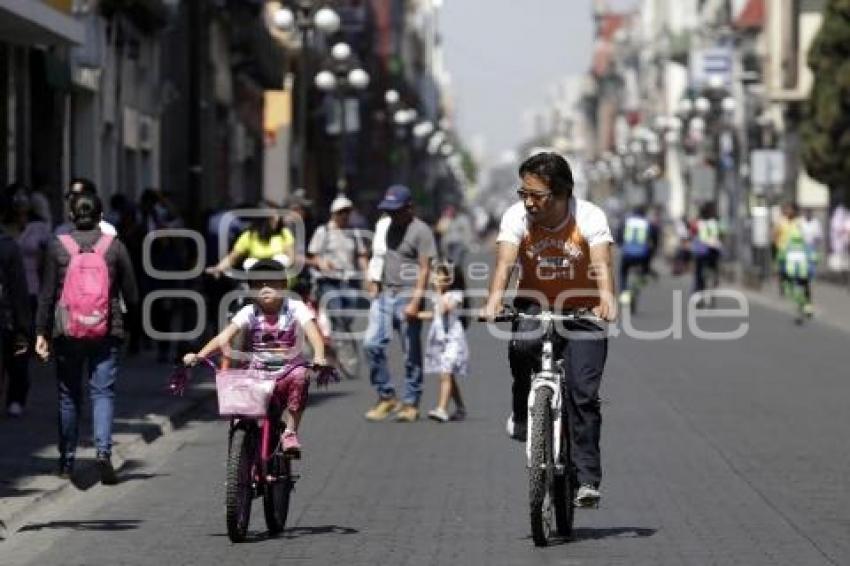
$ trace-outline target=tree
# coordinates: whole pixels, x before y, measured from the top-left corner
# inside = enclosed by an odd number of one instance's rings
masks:
[[[821,28],[812,45],[808,58],[808,64],[815,78],[810,97],[805,105],[801,131],[802,135],[802,158],[807,171],[811,176],[829,187],[831,191],[837,192],[850,183],[850,0],[829,0],[826,7]]]

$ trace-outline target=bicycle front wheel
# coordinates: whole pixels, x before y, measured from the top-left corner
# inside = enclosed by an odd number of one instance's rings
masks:
[[[256,449],[256,429],[252,427],[240,427],[232,431],[227,466],[226,495],[226,520],[228,536],[232,542],[236,543],[244,541],[247,533],[251,512],[251,505],[253,497],[253,477]]]
[[[552,391],[545,386],[536,391],[534,403],[531,410],[531,429],[529,433],[530,450],[529,485],[530,519],[533,543],[537,546],[546,546],[555,526],[554,507],[554,464],[552,452],[552,438],[553,432],[551,406]]]
[[[348,379],[355,379],[359,377],[360,369],[360,358],[358,344],[354,339],[341,339],[336,342],[337,346],[337,355],[339,368]]]

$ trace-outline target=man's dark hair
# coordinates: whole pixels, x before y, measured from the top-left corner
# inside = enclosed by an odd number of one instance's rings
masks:
[[[717,218],[717,208],[714,202],[704,202],[700,208],[699,214],[700,220],[708,220]]]
[[[70,182],[65,196],[68,198],[75,194],[82,194],[97,195],[97,189],[95,183],[88,178],[80,177],[75,177]],[[80,187],[78,189],[74,190],[75,185]]]
[[[571,197],[574,185],[574,181],[571,169],[567,161],[561,155],[551,152],[543,152],[530,157],[519,166],[519,176],[533,175],[545,181],[552,193],[558,197]]]
[[[91,230],[98,226],[102,216],[102,204],[100,198],[96,195],[85,193],[85,192],[72,194],[70,202],[70,216],[76,228],[80,230]]]

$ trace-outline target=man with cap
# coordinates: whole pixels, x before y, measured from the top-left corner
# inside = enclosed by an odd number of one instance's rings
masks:
[[[370,379],[378,394],[377,404],[365,414],[369,421],[383,421],[395,411],[398,422],[414,422],[418,417],[418,406],[422,385],[421,323],[418,315],[428,280],[430,261],[436,254],[435,238],[429,226],[414,215],[410,189],[401,185],[394,185],[388,189],[378,208],[388,214],[377,223],[373,246],[373,256],[368,272],[370,294],[373,298],[364,344],[370,367]],[[402,339],[402,347],[405,357],[405,390],[400,404],[391,381],[386,353],[393,329],[397,329]]]
[[[368,263],[368,252],[362,235],[359,230],[350,228],[349,220],[353,209],[353,202],[340,194],[332,203],[330,208],[331,218],[329,222],[318,227],[309,242],[306,262],[313,270],[313,276],[317,282],[320,305],[329,313],[333,331],[350,331],[351,317],[343,315],[356,307],[356,298],[362,285],[363,275],[366,271]]]

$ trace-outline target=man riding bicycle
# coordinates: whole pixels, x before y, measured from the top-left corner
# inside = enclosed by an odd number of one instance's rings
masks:
[[[706,290],[706,274],[710,269],[716,275],[719,268],[719,262],[722,251],[721,229],[715,204],[711,202],[707,202],[700,207],[699,216],[694,225],[691,249],[695,264],[694,273],[694,293],[700,293]],[[698,306],[703,306],[708,302],[701,298]],[[715,276],[714,284],[718,283]]]
[[[574,182],[569,163],[556,153],[540,153],[526,160],[518,169],[522,184],[517,193],[521,201],[507,210],[502,218],[498,240],[497,261],[487,301],[481,313],[482,318],[491,320],[503,309],[503,298],[515,264],[519,262],[520,270],[514,307],[521,312],[538,315],[544,308],[559,311],[589,309],[602,320],[613,321],[618,316],[614,291],[611,248],[613,240],[604,211],[591,203],[572,196]],[[575,502],[576,506],[595,506],[600,498],[599,487],[601,472],[599,443],[601,422],[600,405],[598,394],[607,354],[607,339],[598,327],[587,321],[566,324],[566,331],[589,331],[595,336],[571,340],[560,334],[555,344],[556,359],[569,359],[568,380],[569,399],[567,403],[572,441],[572,449],[579,487]],[[513,411],[507,422],[508,433],[514,440],[525,441],[527,426],[527,404],[532,373],[540,370],[541,340],[538,321],[514,322],[509,358],[513,380]]]
[[[801,308],[804,315],[811,318],[814,312],[812,304],[811,281],[813,277],[817,260],[816,252],[806,241],[802,220],[799,214],[799,207],[794,203],[789,202],[784,204],[782,208],[783,220],[777,227],[775,236],[777,269],[783,293],[790,293],[794,284],[799,285],[803,291],[802,303]]]
[[[650,276],[650,266],[653,249],[658,239],[656,226],[650,222],[647,217],[645,208],[638,206],[625,220],[617,241],[621,244],[620,273],[620,302],[624,307],[630,305],[633,299],[632,289],[629,285],[629,273],[634,268],[639,268],[641,282]]]

